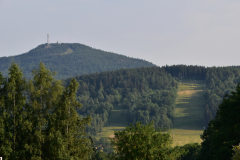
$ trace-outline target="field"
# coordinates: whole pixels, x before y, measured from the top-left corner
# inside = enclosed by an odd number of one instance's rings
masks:
[[[205,103],[204,94],[204,81],[200,80],[182,79],[180,83],[179,82],[178,96],[174,113],[175,116],[173,124],[174,124],[172,129],[170,133],[173,137],[173,146],[179,145],[180,146],[184,145],[188,143],[201,143],[200,134],[203,134],[204,120],[203,116],[204,110],[204,101]],[[127,110],[122,108],[122,106],[115,106],[111,113],[109,117],[109,124],[104,128],[102,132],[98,134],[98,138],[105,137],[113,137],[114,133],[114,130],[123,130],[126,126]]]
[[[179,84],[178,95],[178,96],[174,113],[175,116],[173,126],[171,133],[173,137],[173,146],[179,145],[180,146],[184,145],[188,143],[201,143],[202,141],[200,138],[200,134],[204,133],[203,132],[204,122],[204,101],[205,103],[204,94],[204,81],[200,80],[184,79],[183,78]]]

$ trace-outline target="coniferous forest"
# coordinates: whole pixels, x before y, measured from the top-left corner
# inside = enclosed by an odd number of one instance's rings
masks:
[[[0,73],[0,155],[5,159],[89,159],[101,160],[120,159],[161,159],[168,160],[172,159],[181,160],[223,160],[238,159],[240,149],[239,145],[240,122],[239,118],[240,94],[240,67],[236,66],[224,67],[211,67],[178,65],[158,67],[151,66],[145,67],[127,67],[123,69],[106,69],[110,71],[97,73],[92,72],[63,80],[55,80],[56,73],[50,70],[41,62],[37,67],[25,76],[23,71],[16,63],[12,63],[7,72],[4,69],[4,75]],[[207,127],[201,136],[202,143],[171,147],[172,141],[170,130],[173,126],[175,105],[180,82],[182,78],[193,80],[197,79],[205,82],[204,87],[205,91],[204,119]],[[98,134],[108,125],[115,123],[114,114],[115,109],[122,109],[121,121],[126,124],[126,128],[115,132],[113,138],[98,138]],[[70,54],[70,50],[62,45],[65,54]],[[60,53],[62,48],[58,51],[53,46],[51,53]],[[82,48],[74,45],[70,47],[75,51]],[[95,149],[99,146],[103,146],[102,150]],[[42,47],[38,48],[40,55]]]

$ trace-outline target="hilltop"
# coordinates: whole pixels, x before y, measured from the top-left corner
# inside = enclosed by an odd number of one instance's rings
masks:
[[[0,58],[0,70],[4,76],[7,76],[8,70],[12,62],[16,62],[20,67],[24,74],[26,78],[30,79],[32,70],[38,65],[40,61],[44,63],[47,68],[58,73],[55,78],[61,79],[92,73],[115,70],[117,69],[124,68],[152,67],[156,66],[150,62],[144,60],[132,58],[114,53],[104,51],[87,46],[82,44],[74,43],[63,43],[61,44],[51,44],[51,48],[46,48],[46,44],[42,44],[26,53],[20,55],[8,57],[4,57]]]

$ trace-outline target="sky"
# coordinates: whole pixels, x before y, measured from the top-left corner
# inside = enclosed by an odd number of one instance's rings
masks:
[[[240,65],[240,1],[238,0],[20,0],[0,0],[0,57],[17,55],[25,53],[39,45],[47,42],[47,35],[49,32],[51,44],[61,40],[62,43],[81,43],[95,48],[149,61],[158,66],[180,64],[210,66],[223,66]]]

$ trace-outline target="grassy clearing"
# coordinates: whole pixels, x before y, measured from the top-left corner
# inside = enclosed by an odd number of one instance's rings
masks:
[[[100,133],[98,135],[99,138],[104,137],[113,137],[114,133],[114,131],[116,131],[120,130],[125,129],[127,121],[127,109],[122,109],[124,108],[120,105],[116,105],[112,111],[111,110],[111,115],[109,117],[109,121],[110,123],[106,126],[108,127],[104,127],[103,131]]]
[[[117,131],[122,130],[126,128],[126,124],[125,126],[122,126],[118,124],[113,124],[113,125],[106,127],[105,126],[102,132],[98,134],[98,138],[105,137],[109,137],[113,138],[114,132],[115,131]]]
[[[184,145],[188,143],[201,143],[202,141],[200,138],[200,134],[204,133],[203,132],[204,122],[204,101],[205,103],[203,85],[204,85],[204,81],[200,80],[182,79],[181,83],[179,84],[178,97],[176,104],[176,107],[174,113],[174,126],[171,132],[171,133],[173,137],[173,146],[179,145],[180,146]]]

